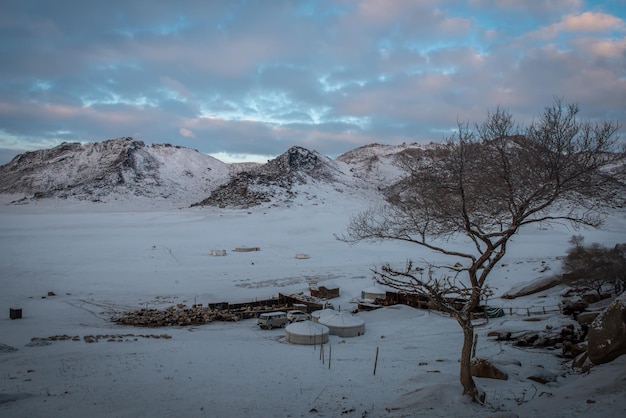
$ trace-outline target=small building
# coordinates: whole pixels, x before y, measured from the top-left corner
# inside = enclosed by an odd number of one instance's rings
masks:
[[[260,251],[260,247],[238,247],[232,250],[235,252],[251,252]]]
[[[391,291],[387,291],[386,294],[384,304],[387,306],[399,304],[404,304],[413,307],[423,309],[432,309],[428,295],[417,293],[406,293]]]
[[[324,299],[330,299],[334,298],[339,297],[340,294],[338,286],[326,285],[328,286],[319,286],[316,284],[310,284],[310,293],[312,297]]]
[[[313,345],[327,343],[329,339],[329,328],[324,325],[310,321],[302,321],[300,322],[296,322],[289,325],[285,328],[285,340],[290,343],[294,344]]]
[[[361,299],[365,300],[376,301],[377,299],[384,300],[386,296],[386,290],[379,286],[374,285],[361,290]]]
[[[318,298],[305,295],[303,293],[286,295],[279,293],[279,298],[284,304],[291,305],[306,305],[306,312],[310,312],[328,307],[332,308],[332,304],[326,300]],[[304,309],[300,308],[299,309],[304,311]]]

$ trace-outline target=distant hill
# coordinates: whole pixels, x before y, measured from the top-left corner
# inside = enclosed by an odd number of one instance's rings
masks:
[[[395,158],[403,153],[424,152],[422,146],[415,144],[395,146],[375,144],[355,149],[334,160],[317,152],[300,147],[292,147],[283,154],[263,164],[228,164],[194,150],[167,144],[147,146],[142,142],[129,138],[119,138],[95,143],[65,143],[53,148],[20,154],[7,164],[0,167],[0,194],[11,196],[11,202],[25,204],[34,199],[73,199],[82,201],[105,202],[137,199],[166,200],[181,206],[191,205],[242,208],[293,204],[299,199],[319,204],[332,199],[328,193],[345,193],[380,199],[380,191],[400,180],[401,172],[395,163]]]
[[[167,144],[147,146],[142,142],[129,138],[121,138],[93,143],[64,143],[54,148],[20,154],[7,164],[0,167],[0,193],[14,195],[23,202],[29,199],[56,198],[101,201],[139,196],[151,198],[191,201],[193,196],[208,195],[212,189],[227,181],[234,167],[191,149],[172,146]]]
[[[237,174],[228,182],[218,187],[205,199],[195,204],[201,206],[206,205],[224,207],[249,207],[280,202],[291,202],[299,193],[300,186],[309,185],[308,190],[313,191],[315,185],[342,184],[352,184],[350,176],[344,172],[345,167],[339,163],[314,151],[310,151],[301,147],[292,147],[288,151],[263,165]]]

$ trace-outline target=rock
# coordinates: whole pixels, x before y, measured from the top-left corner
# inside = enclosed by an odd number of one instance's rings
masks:
[[[18,350],[17,348],[1,343],[0,344],[0,353],[8,353],[13,352]]]
[[[583,364],[582,363],[581,371],[582,373],[586,373],[590,371],[594,366],[594,364],[589,360],[588,355],[587,357]]]
[[[490,331],[487,335],[489,337],[495,337],[497,341],[510,341],[511,339],[511,332],[494,331]]]
[[[591,324],[600,313],[601,312],[583,312],[578,314],[577,319],[578,323],[582,325],[583,324],[587,325]]]
[[[545,277],[542,276],[529,282],[523,283],[504,293],[501,297],[504,299],[513,299],[519,297],[525,296],[549,289],[562,283],[562,278],[558,274],[553,276]]]
[[[572,361],[572,368],[582,369],[586,362],[588,358],[588,356],[587,352],[584,352],[580,354]]]
[[[544,384],[552,383],[557,381],[557,375],[554,373],[540,366],[536,366],[534,367],[529,367],[524,370],[522,377],[539,383]]]
[[[500,369],[496,366],[487,360],[483,358],[476,358],[472,360],[470,367],[472,376],[486,378],[504,380],[508,380],[508,374]]]
[[[599,314],[589,327],[588,342],[588,353],[590,361],[595,364],[599,364],[608,363],[623,354],[626,354],[626,291],[617,298],[603,311]]]
[[[590,293],[582,296],[582,299],[585,303],[590,304],[596,303],[602,300],[606,299],[610,297],[610,294],[604,294]]]
[[[589,304],[581,300],[573,302],[569,301],[563,301],[562,313],[566,315],[573,315],[575,319],[576,316],[585,311]]]

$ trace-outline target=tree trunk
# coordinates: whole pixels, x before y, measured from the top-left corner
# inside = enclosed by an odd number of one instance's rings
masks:
[[[461,354],[460,367],[460,381],[463,387],[463,395],[469,395],[474,402],[483,403],[484,399],[480,395],[475,383],[471,374],[471,356],[474,334],[473,324],[471,323],[471,319],[458,317],[457,319],[463,330],[464,340]]]

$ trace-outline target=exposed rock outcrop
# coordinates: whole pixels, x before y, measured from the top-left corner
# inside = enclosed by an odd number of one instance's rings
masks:
[[[588,353],[590,361],[595,364],[601,364],[610,362],[621,355],[626,354],[626,292],[624,292],[609,305],[605,310],[601,312],[591,324],[589,328],[588,343]]]
[[[337,167],[334,161],[316,152],[300,147],[291,147],[288,151],[263,165],[241,173],[233,177],[229,182],[214,190],[209,197],[193,205],[204,206],[230,207],[249,208],[276,200],[289,201],[298,193],[294,186],[314,182],[341,183],[342,172]]]
[[[526,283],[517,286],[504,293],[501,297],[505,299],[512,299],[537,293],[544,290],[549,289],[562,283],[561,277],[557,275],[552,275],[554,276],[541,277]]]

